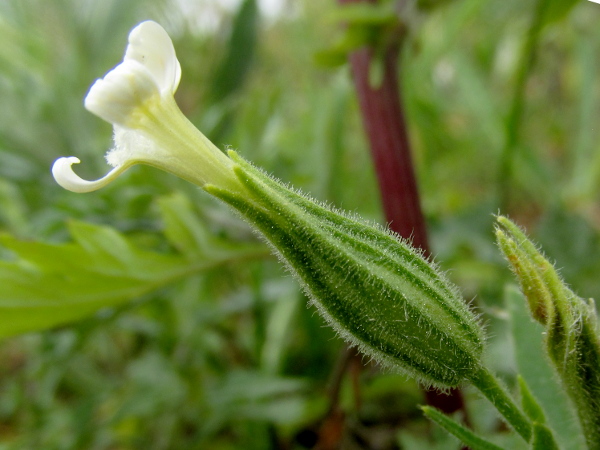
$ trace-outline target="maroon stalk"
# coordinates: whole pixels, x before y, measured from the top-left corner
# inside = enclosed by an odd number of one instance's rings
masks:
[[[372,49],[364,48],[353,52],[350,56],[351,67],[364,125],[369,141],[380,190],[381,198],[386,219],[390,228],[405,238],[412,238],[412,245],[422,249],[429,255],[429,250],[425,223],[420,204],[418,191],[412,161],[405,120],[400,102],[396,65],[397,61],[398,49],[392,48],[386,52],[384,77],[380,86],[372,87],[369,82],[369,68],[372,56]]]
[[[400,44],[399,40],[385,49],[383,78],[380,86],[372,86],[369,79],[369,70],[374,50],[366,46],[349,54],[350,63],[364,126],[369,142],[379,185],[383,208],[389,227],[403,237],[412,239],[413,246],[422,249],[426,255],[430,254],[425,223],[421,207],[411,154],[405,118],[403,112],[399,88],[397,67]],[[452,389],[448,395],[431,390],[426,392],[427,403],[447,413],[462,410],[466,419],[466,412],[460,389]],[[362,0],[338,0],[341,4],[357,2]],[[376,0],[363,0],[373,4]]]

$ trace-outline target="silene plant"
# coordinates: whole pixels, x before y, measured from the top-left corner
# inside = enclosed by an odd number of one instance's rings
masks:
[[[446,276],[418,250],[388,230],[315,201],[272,177],[232,150],[224,153],[209,141],[181,112],[173,98],[182,74],[171,39],[159,24],[147,20],[132,29],[123,61],[92,86],[85,100],[85,108],[114,126],[114,146],[105,157],[113,169],[103,178],[93,181],[82,180],[71,168],[80,161],[75,157],[60,158],[53,165],[52,172],[58,184],[71,191],[81,193],[93,191],[106,185],[134,164],[147,164],[179,176],[228,204],[260,234],[300,284],[318,311],[343,339],[386,368],[414,377],[425,386],[443,390],[470,383],[491,403],[528,448],[541,449],[559,448],[555,434],[547,423],[543,409],[520,378],[520,400],[515,399],[484,363],[485,332],[480,320]],[[497,220],[497,238],[500,248],[519,281],[533,318],[545,327],[545,345],[547,354],[576,414],[587,448],[600,450],[600,339],[594,301],[581,299],[566,286],[553,267],[515,224],[501,215]],[[422,411],[432,420],[472,448],[489,449],[501,448],[433,408],[425,406]]]

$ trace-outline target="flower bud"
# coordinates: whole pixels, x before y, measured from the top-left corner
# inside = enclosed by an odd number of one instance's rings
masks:
[[[595,306],[593,300],[586,301],[576,295],[563,281],[553,266],[534,245],[520,228],[507,218],[501,216],[497,218],[498,226],[496,234],[499,245],[519,281],[523,293],[527,300],[532,316],[546,327],[545,338],[546,351],[565,389],[575,405],[589,448],[599,448],[600,444],[600,336]]]
[[[316,307],[341,336],[384,365],[401,370],[427,384],[442,388],[456,387],[464,378],[475,378],[482,368],[483,330],[457,290],[434,265],[426,261],[420,253],[391,232],[320,205],[284,186],[255,168],[232,152],[227,157],[188,121],[177,107],[173,95],[180,79],[180,68],[170,39],[164,30],[155,22],[143,22],[131,32],[124,61],[93,86],[86,100],[86,107],[114,125],[114,147],[107,155],[107,160],[115,169],[96,181],[81,180],[70,167],[80,161],[74,157],[58,159],[53,168],[54,177],[63,187],[78,192],[87,192],[103,187],[132,165],[142,163],[166,170],[200,186],[238,210],[270,243],[283,262],[297,278]]]
[[[247,190],[245,195],[208,185],[204,189],[232,206],[261,232],[289,270],[297,278],[312,302],[327,321],[343,338],[380,363],[415,377],[423,383],[440,388],[455,387],[464,379],[479,369],[484,339],[482,329],[475,316],[456,289],[436,267],[424,259],[421,253],[387,230],[332,210],[293,191],[254,167],[233,152],[229,152],[238,178]]]

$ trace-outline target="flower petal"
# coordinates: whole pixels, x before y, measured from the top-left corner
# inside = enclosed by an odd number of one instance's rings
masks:
[[[126,126],[134,109],[139,106],[147,99],[154,95],[158,95],[159,89],[153,77],[145,66],[134,60],[129,60],[120,64],[112,70],[102,79],[97,80],[91,88],[84,101],[85,108],[110,123]]]
[[[112,181],[129,167],[129,165],[124,165],[116,167],[103,177],[94,181],[88,181],[81,178],[72,170],[72,164],[77,164],[81,161],[76,157],[61,157],[54,162],[52,169],[52,173],[57,183],[62,187],[70,191],[78,193],[84,193],[94,191],[103,187]]]
[[[145,21],[140,24],[131,31],[129,35],[129,44],[126,50],[124,61],[133,60],[138,62],[145,66],[152,75],[162,94],[167,93],[174,94],[178,86],[181,76],[181,69],[179,61],[178,62],[173,44],[167,32],[157,23],[153,21]]]

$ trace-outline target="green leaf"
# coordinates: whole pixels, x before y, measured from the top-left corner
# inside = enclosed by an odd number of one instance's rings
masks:
[[[559,447],[556,442],[553,434],[551,430],[544,424],[534,423],[533,429],[532,450],[559,450]]]
[[[511,395],[500,380],[486,368],[482,368],[476,375],[468,379],[494,406],[503,417],[507,424],[511,426],[526,442],[530,441],[532,433],[532,424],[529,418],[525,415],[514,401]]]
[[[364,46],[375,46],[377,42],[377,38],[379,34],[377,27],[361,24],[354,24],[348,26],[344,29],[343,34],[328,48],[319,51],[315,53],[314,58],[316,63],[327,67],[335,67],[344,64],[347,60],[349,53]]]
[[[352,51],[365,46],[370,46],[374,48],[386,47],[391,39],[396,35],[402,24],[398,15],[394,9],[393,3],[384,3],[374,4],[362,2],[360,3],[346,4],[336,8],[334,12],[330,14],[330,19],[334,22],[344,24],[343,35],[329,47],[315,53],[314,58],[317,64],[327,67],[336,67],[344,64],[347,60],[348,54]]]
[[[305,396],[301,395],[309,387],[303,379],[267,375],[261,372],[236,370],[230,373],[207,392],[208,402],[211,408],[210,419],[203,424],[203,432],[208,434],[216,432],[231,418],[269,421],[284,425],[296,423],[302,420],[307,410],[307,401]]]
[[[518,374],[523,377],[532,393],[538,400],[546,412],[548,422],[556,432],[559,440],[564,448],[576,450],[582,446],[581,433],[577,428],[566,395],[562,389],[543,351],[543,327],[532,319],[527,312],[525,299],[516,286],[510,285],[506,287],[504,296],[510,322],[510,329],[514,345],[515,356]]]
[[[521,395],[522,407],[526,414],[532,419],[533,425],[532,449],[546,449],[550,450],[554,449],[559,450],[553,431],[546,425],[546,419],[544,411],[542,407],[532,393],[523,377],[519,375],[518,380]]]
[[[600,341],[596,308],[592,299],[585,300],[577,296],[563,281],[554,267],[535,246],[518,226],[505,217],[497,217],[498,225],[496,233],[500,247],[512,268],[521,285],[522,292],[526,295],[532,316],[545,326],[545,348],[553,366],[560,378],[564,389],[570,397],[575,406],[588,446],[594,448],[600,446]]]
[[[246,79],[254,57],[258,32],[258,11],[256,0],[244,0],[232,24],[232,29],[225,56],[216,72],[212,82],[212,87],[209,91],[213,97],[213,101],[220,101],[226,98],[238,90],[242,87]]]
[[[576,0],[537,0],[540,1],[545,1],[546,3],[544,11],[543,20],[543,25],[548,25],[561,20],[566,17],[571,10],[580,1]]]
[[[0,235],[0,243],[15,256],[13,260],[0,260],[0,337],[7,337],[26,332],[40,330],[67,323],[92,314],[102,308],[114,306],[140,297],[188,276],[208,270],[230,262],[265,256],[267,252],[263,245],[234,246],[228,243],[208,242],[196,247],[196,252],[185,255],[160,253],[139,248],[123,235],[108,227],[77,222],[71,222],[68,227],[75,242],[55,244],[19,240],[9,235]],[[166,216],[171,223],[169,234],[181,244],[186,240],[182,237],[201,233],[189,216],[186,224],[182,219],[178,224],[178,234],[175,230],[175,209],[171,208]]]
[[[473,450],[502,450],[502,448],[478,436],[473,432],[457,422],[453,419],[434,408],[429,406],[422,406],[421,409],[427,417],[443,428]]]
[[[524,378],[520,375],[517,377],[521,395],[521,402],[523,410],[532,421],[543,424],[546,423],[546,418],[543,409],[529,388]]]
[[[22,233],[28,229],[28,222],[26,214],[24,200],[17,186],[4,179],[0,178],[0,226],[5,225],[7,229],[14,233]]]
[[[230,252],[242,255],[245,251],[252,255],[256,252],[267,254],[266,247],[261,243],[253,242],[249,243],[235,242],[219,237],[208,229],[204,221],[199,220],[198,214],[190,200],[179,192],[168,196],[162,197],[157,201],[164,225],[164,234],[172,246],[179,252],[192,260],[209,259],[217,259],[225,256]]]

